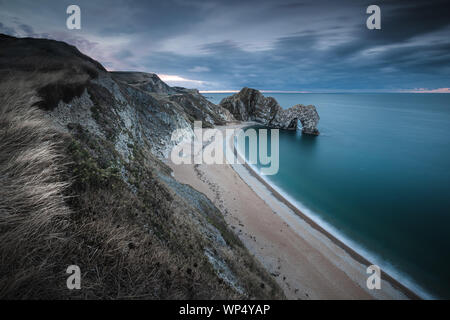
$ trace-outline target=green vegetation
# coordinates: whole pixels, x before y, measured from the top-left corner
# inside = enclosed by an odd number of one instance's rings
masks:
[[[73,140],[67,149],[74,162],[72,174],[76,177],[77,187],[82,188],[87,186],[95,188],[106,184],[110,184],[113,186],[120,181],[120,170],[111,162],[107,168],[101,168],[98,164],[81,145],[77,141]]]

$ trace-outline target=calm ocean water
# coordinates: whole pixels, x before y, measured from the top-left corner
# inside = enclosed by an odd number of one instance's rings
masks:
[[[347,243],[405,284],[435,297],[450,298],[450,166],[450,94],[398,94],[264,94],[274,97],[284,109],[299,103],[315,105],[321,118],[319,125],[321,135],[317,137],[302,136],[300,132],[280,131],[280,169],[278,174],[265,178],[302,209],[313,216]],[[216,103],[229,94],[209,94],[205,97]]]

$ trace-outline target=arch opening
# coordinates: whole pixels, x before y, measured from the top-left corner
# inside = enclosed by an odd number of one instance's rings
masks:
[[[287,130],[297,130],[298,125],[299,121],[299,119],[297,118],[293,118],[290,122],[287,128]]]

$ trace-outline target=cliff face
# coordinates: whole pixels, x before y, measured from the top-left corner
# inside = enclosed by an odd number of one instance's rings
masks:
[[[302,133],[312,135],[319,135],[319,131],[317,125],[320,119],[315,107],[311,105],[306,106],[299,104],[287,109],[283,109],[273,97],[265,97],[257,90],[249,88],[243,88],[240,92],[233,95],[222,100],[219,105],[230,111],[233,116],[238,120],[245,121],[255,121],[270,127],[289,130],[296,130],[299,120],[302,125]]]
[[[0,197],[0,297],[21,298],[184,298],[188,299],[231,298],[283,298],[283,293],[274,281],[228,228],[219,210],[203,195],[188,186],[179,184],[171,175],[171,171],[162,160],[177,141],[170,141],[172,130],[181,129],[179,140],[192,136],[192,122],[199,119],[208,127],[235,119],[228,111],[209,102],[195,90],[170,87],[153,74],[140,73],[108,72],[96,61],[80,53],[76,48],[61,42],[39,39],[20,39],[0,35],[0,147],[0,176],[2,183]],[[81,291],[65,289],[67,266],[78,264],[83,274]]]

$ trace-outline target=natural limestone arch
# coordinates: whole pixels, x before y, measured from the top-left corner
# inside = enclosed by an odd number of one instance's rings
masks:
[[[302,125],[302,133],[312,135],[319,135],[319,130],[317,129],[317,125],[320,119],[315,107],[311,105],[306,106],[299,104],[287,109],[280,109],[277,113],[272,121],[268,125],[282,129],[291,130],[297,130],[298,122],[299,120]]]
[[[273,97],[265,97],[257,90],[249,88],[243,88],[240,92],[223,99],[220,103],[221,106],[230,111],[233,116],[238,120],[245,121],[253,121],[261,123],[270,127],[288,130],[297,130],[298,125],[296,121],[300,121],[302,125],[302,133],[312,135],[319,135],[319,131],[317,125],[320,119],[315,107],[311,105],[306,106],[299,104],[287,109],[283,109]]]

